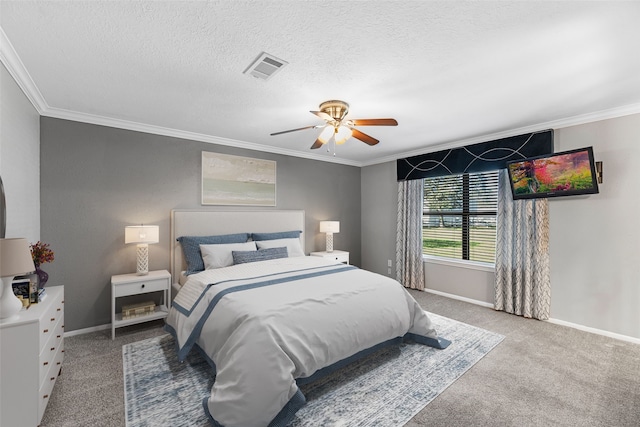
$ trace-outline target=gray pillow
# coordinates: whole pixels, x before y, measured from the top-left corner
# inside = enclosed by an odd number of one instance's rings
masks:
[[[239,264],[275,259],[282,258],[287,258],[288,256],[287,247],[279,247],[275,248],[263,249],[255,251],[232,251],[233,261],[234,265]]]
[[[266,233],[252,233],[252,238],[254,241],[271,240],[281,239],[288,238],[299,238],[301,233],[300,229],[293,231],[289,231]]]
[[[201,254],[199,244],[217,244],[240,243],[246,242],[249,239],[250,233],[238,233],[236,234],[232,234],[212,236],[182,236],[176,239],[181,244],[185,260],[187,264],[187,268],[185,275],[193,274],[204,270],[204,263]]]

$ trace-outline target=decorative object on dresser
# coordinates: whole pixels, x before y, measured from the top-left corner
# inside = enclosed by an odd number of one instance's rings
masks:
[[[333,233],[339,233],[340,229],[340,225],[339,221],[320,221],[320,233],[326,233],[326,252],[333,252]]]
[[[114,275],[111,279],[112,301],[112,339],[115,339],[115,329],[121,327],[144,322],[165,318],[169,312],[168,307],[170,303],[171,275],[167,270],[160,270],[158,271],[152,271],[142,277],[136,274],[130,274]],[[161,304],[156,306],[154,302],[148,301],[141,303],[135,303],[127,305],[123,305],[121,312],[116,313],[116,299],[137,295],[156,293],[154,292],[162,292],[162,300]]]
[[[339,250],[335,250],[331,252],[324,251],[312,252],[309,255],[314,256],[322,257],[328,259],[332,259],[343,263],[350,264],[349,259],[349,252]]]
[[[20,299],[24,307],[29,307],[31,301],[30,294],[30,290],[31,284],[28,276],[16,276],[12,282],[12,288],[14,295]]]
[[[0,426],[27,426],[31,427],[39,425],[62,367],[64,356],[64,286],[49,286],[47,289],[48,299],[21,312],[13,319],[0,319],[0,342],[2,343],[0,363]]]
[[[50,245],[39,241],[36,243],[30,245],[31,254],[35,268],[37,279],[38,288],[43,288],[48,280],[49,277],[47,273],[40,268],[41,264],[52,262],[54,259],[54,252],[50,249]]]
[[[0,297],[0,319],[10,318],[15,316],[19,313],[23,306],[22,301],[16,297],[13,291],[12,283],[15,276],[31,272],[35,270],[34,264],[30,254],[27,240],[22,238],[13,238],[9,239],[0,239],[0,274],[2,285],[2,294]]]
[[[159,226],[155,225],[141,225],[139,226],[129,226],[125,227],[125,244],[137,244],[137,266],[136,271],[138,275],[144,275],[148,274],[148,244],[154,244],[159,242]]]

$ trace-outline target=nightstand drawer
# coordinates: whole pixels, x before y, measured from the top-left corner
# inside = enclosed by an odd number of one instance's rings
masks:
[[[114,297],[119,297],[124,296],[141,294],[146,293],[166,290],[168,288],[168,284],[166,279],[158,279],[154,280],[151,280],[125,284],[119,284],[114,287]]]
[[[349,252],[345,251],[335,250],[336,251],[328,252],[324,251],[320,252],[311,252],[310,255],[320,257],[327,259],[334,260],[339,262],[348,264],[350,263],[349,256]]]
[[[349,262],[349,254],[347,253],[345,254],[338,254],[329,256],[325,256],[325,258],[332,259],[333,259],[340,262]]]

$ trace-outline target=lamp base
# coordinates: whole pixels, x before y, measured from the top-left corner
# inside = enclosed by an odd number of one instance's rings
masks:
[[[326,252],[333,252],[333,233],[328,233],[330,232],[326,233]]]
[[[136,275],[148,275],[148,244],[144,243],[145,244],[137,244],[137,264]]]
[[[7,276],[1,278],[2,286],[2,293],[0,296],[0,319],[6,319],[16,317],[22,308],[22,302],[13,293],[12,283],[15,276]]]

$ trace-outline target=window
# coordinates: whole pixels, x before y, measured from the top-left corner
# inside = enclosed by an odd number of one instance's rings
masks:
[[[498,171],[474,173],[424,179],[423,216],[423,254],[442,257],[491,263],[495,263],[496,220],[498,185]]]

